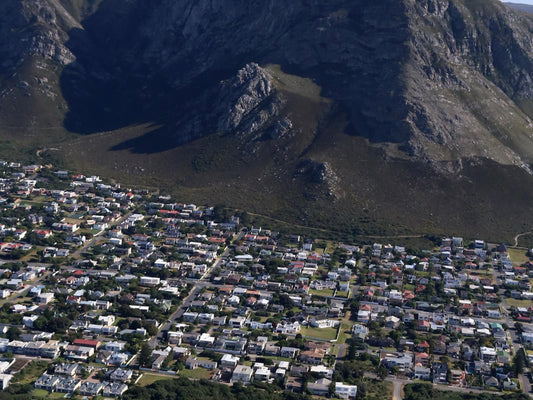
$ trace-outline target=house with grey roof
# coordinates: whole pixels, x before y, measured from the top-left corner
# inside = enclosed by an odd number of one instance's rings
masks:
[[[117,397],[122,395],[128,390],[128,386],[125,384],[118,382],[109,382],[104,388],[102,393],[104,397]]]
[[[104,384],[100,382],[96,382],[86,381],[80,385],[79,390],[80,394],[84,396],[95,396],[99,394],[102,390],[104,386]]]

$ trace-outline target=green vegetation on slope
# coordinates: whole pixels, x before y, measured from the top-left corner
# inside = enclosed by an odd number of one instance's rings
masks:
[[[237,384],[230,387],[223,385],[214,383],[204,380],[196,381],[192,381],[186,378],[178,378],[180,379],[158,381],[147,387],[136,387],[132,388],[125,393],[123,397],[124,400],[135,400],[139,399],[150,400],[178,400],[182,399],[193,400],[247,400],[251,399],[260,400],[300,400],[307,399],[310,397],[289,392],[285,393],[274,390],[275,385],[262,384],[246,387]]]
[[[503,395],[486,393],[478,394],[458,392],[434,390],[431,384],[415,383],[417,384],[409,384],[404,387],[404,391],[405,395],[404,400],[425,400],[429,399],[436,400],[526,400],[530,398],[526,395],[521,393],[516,393]]]

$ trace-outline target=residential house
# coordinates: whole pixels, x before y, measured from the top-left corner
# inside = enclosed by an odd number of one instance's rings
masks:
[[[118,382],[110,382],[104,387],[102,395],[105,397],[116,397],[121,396],[127,391],[128,387],[126,384]]]
[[[133,370],[127,369],[118,368],[112,372],[109,377],[111,381],[127,382],[131,380],[133,374]]]
[[[100,382],[86,381],[80,385],[79,390],[78,388],[79,392],[82,396],[97,396],[102,390],[104,386],[104,384]]]
[[[450,371],[451,375],[450,382],[451,385],[464,386],[466,385],[466,375],[465,371],[461,370],[454,369]]]
[[[247,383],[251,382],[253,371],[251,367],[243,365],[237,365],[234,370],[232,375],[231,382],[240,382]]]
[[[60,379],[55,388],[55,391],[63,393],[72,393],[77,390],[79,386],[81,386],[82,380],[71,377],[64,377]]]
[[[199,360],[194,357],[188,357],[185,363],[186,368],[191,369],[195,369],[199,367],[201,367],[210,370],[216,369],[218,365],[217,362],[213,361],[205,360]]]
[[[39,389],[43,389],[49,391],[54,391],[56,386],[60,380],[61,379],[59,376],[53,375],[49,375],[45,373],[39,377],[34,384],[35,388]]]
[[[335,394],[342,399],[356,400],[357,390],[357,386],[355,385],[348,385],[341,382],[335,382]]]
[[[257,368],[254,375],[254,379],[258,381],[268,381],[270,378],[271,372],[267,367],[263,366],[258,368]]]
[[[427,367],[417,365],[414,369],[414,375],[415,379],[426,380],[430,380],[431,374],[431,369]]]
[[[298,354],[300,350],[300,349],[297,348],[284,346],[284,347],[281,348],[280,355],[282,357],[291,358],[295,358]]]
[[[80,366],[76,363],[61,363],[57,365],[56,365],[54,369],[54,374],[63,375],[73,376],[77,373]]]
[[[332,382],[332,381],[326,378],[321,378],[315,382],[309,383],[307,384],[307,388],[313,395],[320,396],[324,396],[328,395],[330,386]]]

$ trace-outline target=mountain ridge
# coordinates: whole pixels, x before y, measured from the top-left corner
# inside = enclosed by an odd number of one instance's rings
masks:
[[[533,31],[533,22],[494,1],[481,3],[472,0],[438,1],[388,1],[378,4],[337,0],[326,6],[314,2],[306,9],[297,1],[287,8],[273,0],[261,6],[250,1],[233,7],[207,2],[170,2],[161,0],[148,6],[136,1],[120,4],[110,1],[80,3],[93,12],[78,22],[66,10],[74,8],[72,0],[24,0],[22,14],[27,16],[31,9],[41,28],[30,43],[31,53],[17,52],[8,47],[3,53],[22,58],[37,56],[64,66],[59,78],[66,110],[65,126],[73,132],[90,133],[140,122],[155,121],[168,127],[167,137],[179,144],[216,131],[198,112],[207,99],[217,95],[219,81],[229,78],[250,63],[279,64],[288,72],[312,79],[322,87],[325,95],[340,103],[350,117],[350,130],[375,142],[399,143],[408,156],[436,161],[448,161],[471,155],[491,158],[498,162],[526,166],[533,157],[529,111],[519,101],[528,103],[533,96],[533,51],[523,36]],[[452,107],[476,90],[487,91],[507,109],[500,114],[517,113],[513,121],[501,126],[489,117],[481,116],[474,106]],[[475,146],[468,137],[457,146],[467,128],[475,138]],[[511,138],[501,141],[493,131],[504,131],[498,136]],[[239,29],[226,29],[246,20]],[[111,18],[119,18],[122,24],[111,24]],[[224,40],[217,36],[226,31]],[[259,29],[260,22],[269,29]],[[479,145],[488,140],[491,146]],[[304,22],[295,23],[296,16]],[[305,42],[298,38],[310,36]]]
[[[105,0],[11,0],[0,5],[5,29],[0,45],[4,61],[0,67],[0,136],[32,151],[43,146],[60,149],[52,155],[72,166],[100,172],[138,174],[203,199],[211,197],[261,211],[261,207],[307,223],[336,224],[345,212],[346,226],[377,223],[383,229],[395,219],[409,223],[405,215],[416,213],[416,198],[401,188],[406,200],[393,204],[380,180],[390,182],[382,171],[395,175],[426,195],[415,182],[418,173],[432,192],[421,207],[416,225],[434,229],[455,229],[466,214],[480,215],[470,204],[459,210],[464,191],[451,188],[471,183],[481,194],[499,199],[480,208],[495,213],[503,203],[480,170],[503,179],[515,170],[521,184],[514,208],[530,209],[530,166],[533,162],[533,75],[532,19],[494,0],[386,0],[379,2],[336,0],[326,3],[318,1],[239,1],[232,3],[184,0],[129,1]],[[431,177],[459,195],[450,195],[427,180]],[[439,204],[438,196],[450,196],[451,208]],[[246,186],[247,199],[238,194],[238,185]],[[505,230],[510,231],[519,219],[514,215]],[[262,195],[251,193],[259,187]]]
[[[517,10],[529,13],[533,13],[533,5],[526,4],[520,3],[507,3],[506,1],[505,5],[514,9]]]

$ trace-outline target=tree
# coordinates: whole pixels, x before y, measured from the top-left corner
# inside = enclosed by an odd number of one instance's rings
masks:
[[[168,356],[167,356],[163,362],[162,367],[164,368],[168,368],[172,362],[174,358],[173,356],[173,352],[170,352]]]
[[[377,374],[380,379],[383,380],[388,376],[388,372],[387,369],[382,366],[380,366],[377,371]]]
[[[349,341],[349,345],[347,353],[347,359],[350,360],[355,360],[355,359],[357,355],[357,344],[355,340],[353,339],[349,339],[347,342]]]
[[[145,367],[150,365],[151,361],[152,350],[150,346],[146,341],[142,346],[139,355],[139,363],[141,366],[145,366]]]
[[[524,369],[527,365],[527,358],[525,354],[525,352],[523,348],[522,348],[518,350],[513,358],[512,363],[512,369],[513,371],[516,375],[517,376],[523,373]]]
[[[20,332],[19,328],[12,326],[11,326],[6,333],[6,338],[10,340],[10,341],[15,340],[16,340],[19,338]]]
[[[155,336],[158,332],[158,331],[157,327],[153,324],[149,324],[146,328],[149,335],[151,336]]]

